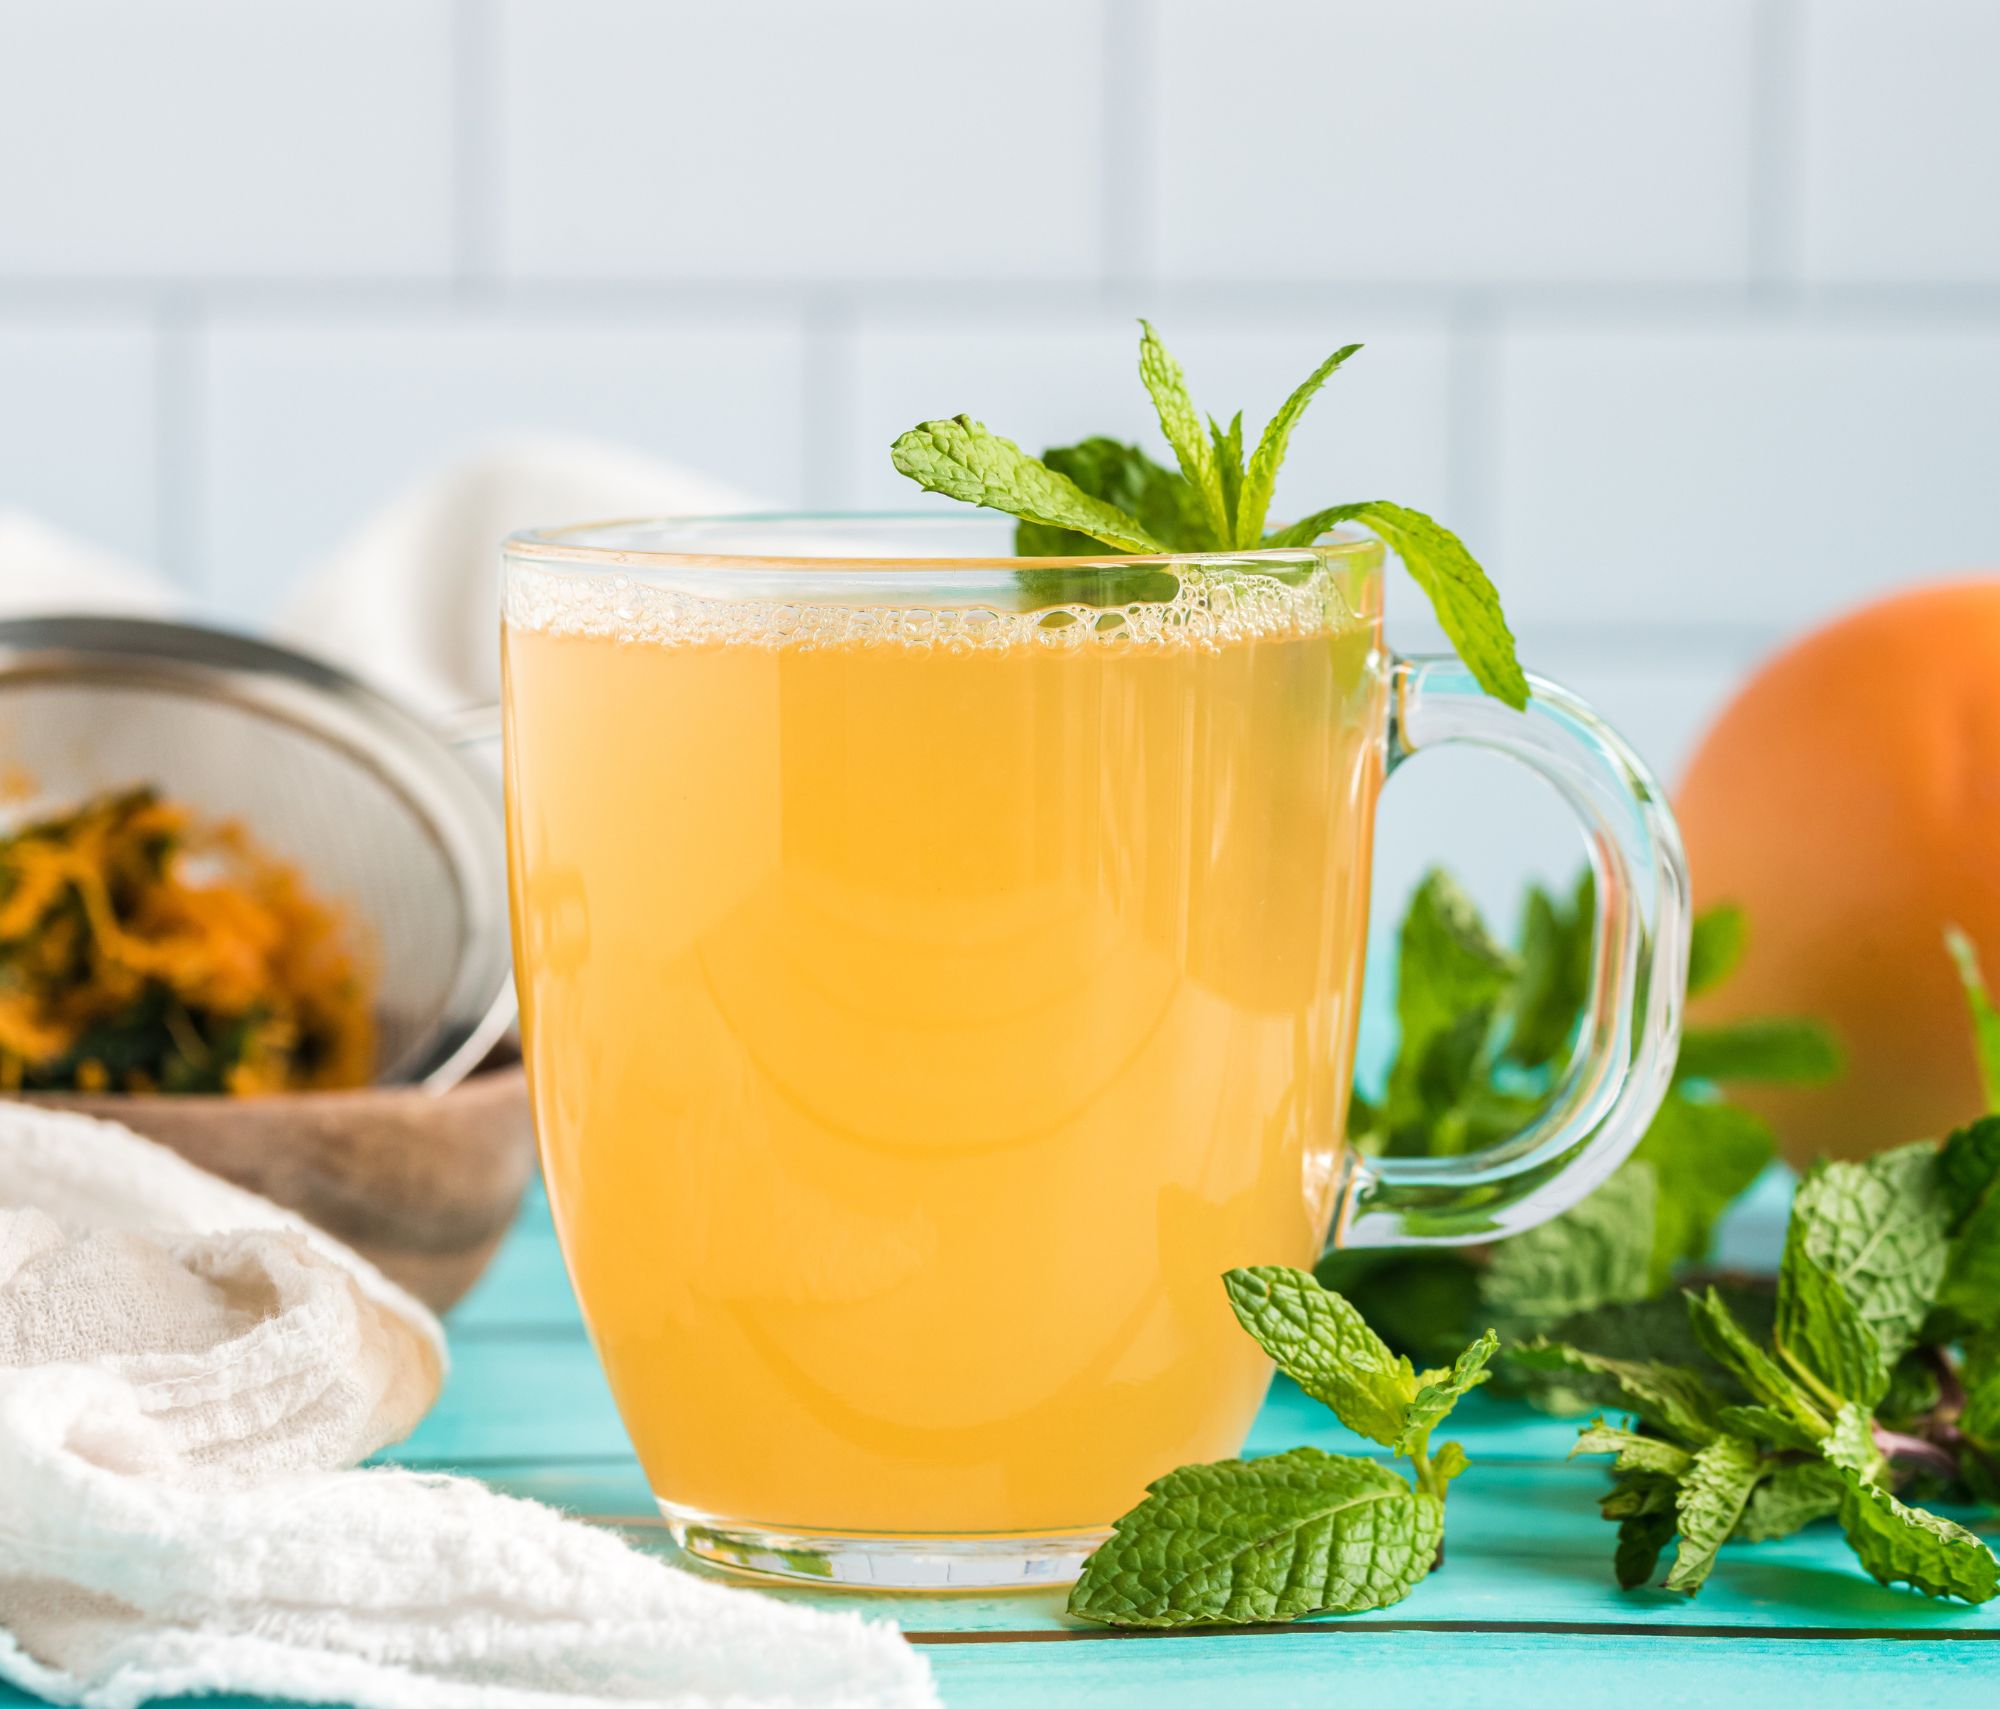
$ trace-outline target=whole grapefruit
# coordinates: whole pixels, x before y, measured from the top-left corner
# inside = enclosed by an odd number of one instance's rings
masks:
[[[1848,1159],[1944,1131],[1980,1113],[1982,1102],[1964,997],[1943,939],[1950,924],[1966,931],[1991,975],[2000,974],[2000,577],[1931,586],[1881,600],[1808,635],[1762,666],[1713,725],[1688,768],[1677,798],[1698,907],[1732,901],[1746,910],[1749,943],[1739,970],[1693,1006],[1693,1023],[1776,1015],[1821,1017],[1837,1031],[1848,1060],[1844,1075],[1828,1087],[1742,1090],[1741,1100],[1771,1119],[1786,1157],[1799,1167],[1821,1155]]]

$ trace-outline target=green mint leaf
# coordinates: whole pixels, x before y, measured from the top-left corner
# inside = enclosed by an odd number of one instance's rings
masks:
[[[1469,897],[1446,872],[1433,868],[1418,885],[1399,928],[1396,1006],[1400,1042],[1388,1085],[1387,1112],[1391,1130],[1417,1127],[1434,1150],[1438,1137],[1429,1132],[1439,1117],[1458,1108],[1479,1078],[1479,1059],[1496,1014],[1515,978],[1515,960],[1492,936]]]
[[[1634,1515],[1620,1521],[1613,1568],[1620,1588],[1628,1590],[1638,1588],[1650,1582],[1657,1568],[1659,1557],[1675,1535],[1676,1522],[1671,1510],[1665,1512]]]
[[[1239,409],[1226,431],[1210,416],[1209,427],[1223,493],[1224,509],[1230,531],[1225,540],[1235,540],[1245,470],[1242,437],[1242,413]],[[1254,533],[1249,544],[1256,544]]]
[[[1425,874],[1406,912],[1399,934],[1397,1013],[1403,1048],[1420,1054],[1429,1040],[1450,1029],[1465,1011],[1490,1009],[1507,990],[1517,970],[1513,956],[1494,939],[1470,898],[1449,874],[1435,867]]]
[[[1241,500],[1235,512],[1236,530],[1233,542],[1240,548],[1254,547],[1260,541],[1281,464],[1285,458],[1294,426],[1324,382],[1349,358],[1363,347],[1352,343],[1336,351],[1294,390],[1264,428],[1244,475]]]
[[[1708,1255],[1717,1223],[1732,1203],[1758,1178],[1775,1153],[1769,1128],[1760,1118],[1730,1104],[1692,1099],[1677,1088],[1664,1099],[1627,1166],[1649,1166],[1658,1181],[1651,1262],[1652,1290],[1664,1288],[1677,1264],[1700,1261]]]
[[[1149,322],[1141,318],[1140,375],[1154,405],[1161,428],[1178,461],[1181,473],[1202,499],[1213,548],[1227,550],[1231,542],[1230,524],[1215,448],[1191,399],[1181,367],[1166,349]]]
[[[1165,548],[1132,517],[1084,492],[1074,481],[1052,470],[968,416],[924,422],[897,438],[890,451],[894,467],[926,489],[1053,528],[1077,531],[1125,552],[1157,553]]]
[[[1489,1329],[1468,1346],[1448,1369],[1427,1370],[1415,1376],[1416,1392],[1404,1410],[1402,1430],[1395,1445],[1399,1453],[1409,1455],[1423,1450],[1433,1429],[1450,1413],[1461,1398],[1490,1377],[1489,1365],[1500,1344],[1497,1335]]]
[[[1876,1337],[1840,1283],[1806,1251],[1805,1224],[1795,1219],[1791,1226],[1780,1270],[1775,1341],[1782,1360],[1823,1394],[1871,1410],[1886,1392],[1891,1367]]]
[[[1948,1136],[1938,1155],[1938,1179],[1948,1205],[1951,1237],[1939,1302],[1971,1328],[2000,1328],[2000,1117],[1985,1116]]]
[[[1171,550],[1200,550],[1206,543],[1206,523],[1200,498],[1177,472],[1161,466],[1138,447],[1100,436],[1045,451],[1041,460],[1047,468],[1073,481],[1083,492],[1137,520],[1146,533]],[[1104,546],[1091,535],[1023,520],[1016,529],[1015,550],[1022,557],[1101,556]]]
[[[1718,1083],[1749,1082],[1816,1086],[1838,1077],[1844,1060],[1832,1033],[1817,1021],[1782,1018],[1753,1020],[1720,1027],[1690,1027],[1684,1030],[1675,1072],[1678,1079]]]
[[[1734,1536],[1749,1543],[1785,1538],[1817,1520],[1833,1517],[1839,1510],[1845,1483],[1836,1469],[1820,1461],[1779,1462],[1751,1493]]]
[[[1942,1398],[1939,1367],[1931,1357],[1934,1348],[1924,1345],[1924,1338],[1933,1338],[1933,1319],[1927,1319],[1922,1339],[1892,1367],[1888,1387],[1875,1408],[1876,1416],[1885,1422],[1896,1420],[1914,1421],[1938,1407]]]
[[[1546,1099],[1533,1093],[1505,1091],[1479,1079],[1488,1064],[1474,1046],[1486,1040],[1469,1026],[1438,1041],[1425,1062],[1419,1089],[1423,1101],[1414,1124],[1406,1123],[1393,1130],[1384,1149],[1391,1155],[1464,1156],[1518,1135],[1545,1106]],[[1463,1085],[1464,1089],[1455,1099],[1447,1099],[1447,1088]]]
[[[1627,1162],[1594,1192],[1567,1212],[1495,1246],[1482,1288],[1483,1302],[1511,1340],[1551,1328],[1570,1316],[1609,1304],[1640,1300],[1652,1291],[1657,1194],[1655,1172],[1644,1163]]]
[[[1526,708],[1530,688],[1516,656],[1515,641],[1491,581],[1457,536],[1424,514],[1386,501],[1366,501],[1325,509],[1268,537],[1264,544],[1275,547],[1308,546],[1341,522],[1361,522],[1392,548],[1430,602],[1440,624],[1462,661],[1487,693],[1519,711]]]
[[[1416,1378],[1408,1360],[1393,1354],[1346,1299],[1321,1287],[1310,1274],[1299,1270],[1271,1266],[1233,1269],[1223,1278],[1231,1306],[1240,1323],[1284,1372],[1308,1394],[1329,1408],[1352,1430],[1385,1446],[1395,1447],[1404,1436],[1406,1411],[1416,1395]]]
[[[1852,1472],[1866,1481],[1872,1481],[1879,1476],[1883,1463],[1882,1457],[1874,1442],[1871,1419],[1865,1411],[1848,1403],[1836,1413],[1830,1430],[1819,1444],[1821,1454],[1828,1463]]]
[[[2000,1334],[1990,1332],[1970,1338],[1965,1344],[1963,1364],[1959,1374],[1966,1396],[1958,1424],[1964,1433],[1989,1451],[2000,1447]]]
[[[1712,1387],[1695,1371],[1654,1361],[1620,1359],[1540,1338],[1512,1351],[1512,1358],[1526,1369],[1563,1376],[1597,1404],[1618,1407],[1633,1413],[1655,1429],[1695,1444],[1705,1443],[1716,1435],[1716,1411],[1722,1403]]]
[[[1892,1364],[1908,1349],[1939,1291],[1948,1258],[1949,1203],[1941,1185],[1937,1149],[1925,1143],[1882,1153],[1864,1163],[1822,1163],[1809,1172],[1795,1194],[1788,1236],[1843,1289],[1876,1337],[1884,1362]]]
[[[1747,921],[1742,909],[1734,905],[1720,905],[1697,913],[1692,926],[1687,987],[1689,995],[1698,995],[1721,983],[1740,963],[1747,941]]]
[[[1568,1050],[1587,999],[1593,945],[1594,881],[1587,869],[1571,902],[1567,905],[1536,884],[1527,893],[1520,932],[1519,974],[1506,1049],[1508,1060],[1524,1067],[1539,1068],[1553,1064]]]
[[[1699,1294],[1690,1292],[1687,1296],[1690,1324],[1712,1357],[1731,1372],[1755,1400],[1774,1410],[1815,1439],[1824,1435],[1827,1424],[1801,1386],[1768,1354],[1751,1340],[1719,1293],[1712,1286]]]
[[[1642,1301],[1602,1307],[1564,1320],[1549,1339],[1602,1356],[1634,1362],[1667,1364],[1691,1371],[1717,1392],[1733,1395],[1739,1391],[1733,1377],[1711,1358],[1695,1333],[1683,1293],[1666,1292]],[[1775,1318],[1775,1295],[1745,1286],[1725,1286],[1717,1289],[1735,1318],[1753,1338],[1768,1338]]]
[[[1609,1453],[1615,1455],[1614,1470],[1618,1472],[1646,1472],[1677,1480],[1685,1476],[1693,1465],[1693,1455],[1689,1450],[1658,1437],[1642,1435],[1610,1425],[1600,1415],[1582,1429],[1569,1455]]]
[[[1387,1132],[1386,1115],[1380,1103],[1366,1094],[1357,1083],[1350,1088],[1347,1122],[1347,1134],[1349,1141],[1370,1155],[1376,1154],[1380,1142]],[[1345,1257],[1356,1257],[1355,1253],[1345,1253]],[[1370,1249],[1369,1257],[1373,1257],[1376,1249]],[[1329,1278],[1328,1285],[1335,1285]]]
[[[1973,1027],[1975,1052],[1988,1113],[2000,1113],[2000,1010],[1995,1007],[1983,977],[1976,947],[1962,930],[1955,926],[1947,928],[1946,941],[1964,986]]]
[[[1815,1433],[1804,1428],[1789,1415],[1761,1404],[1752,1403],[1722,1407],[1718,1414],[1718,1422],[1722,1429],[1775,1449],[1814,1452],[1820,1451],[1821,1441]]]
[[[1432,1476],[1440,1501],[1446,1486],[1467,1469],[1468,1460],[1462,1445],[1456,1441],[1447,1441],[1435,1451],[1432,1461]]]
[[[1949,1207],[1951,1233],[1957,1236],[1987,1203],[2000,1198],[2000,1116],[1988,1114],[1951,1133],[1937,1153],[1937,1179]]]
[[[1166,1627],[1283,1622],[1311,1614],[1382,1608],[1401,1601],[1433,1567],[1442,1533],[1442,1506],[1378,1462],[1299,1448],[1270,1458],[1183,1467],[1152,1483],[1144,1500],[1116,1523],[1113,1534],[1090,1558],[1069,1599],[1070,1614],[1113,1626]]]
[[[1837,1512],[1842,1528],[1865,1569],[1883,1584],[1905,1583],[1930,1596],[1983,1604],[2000,1591],[2000,1564],[1980,1538],[1944,1517],[1906,1505],[1847,1465],[1836,1468],[1843,1487]]]
[[[1643,1470],[1614,1473],[1613,1485],[1600,1500],[1600,1511],[1606,1519],[1620,1519],[1649,1514],[1665,1514],[1670,1518],[1674,1514],[1679,1476]],[[1687,1458],[1692,1464],[1692,1453]]]
[[[1753,1488],[1764,1471],[1764,1461],[1753,1444],[1732,1435],[1721,1435],[1697,1451],[1692,1467],[1680,1483],[1675,1516],[1680,1539],[1665,1585],[1667,1589],[1694,1595],[1708,1576],[1720,1546],[1735,1532]]]
[[[1461,1249],[1445,1248],[1426,1251],[1336,1251],[1321,1259],[1314,1272],[1322,1286],[1344,1295],[1393,1349],[1430,1365],[1451,1360],[1466,1342],[1480,1306],[1480,1273]]]

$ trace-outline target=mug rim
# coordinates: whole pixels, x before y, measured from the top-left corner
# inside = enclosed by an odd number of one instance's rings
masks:
[[[631,572],[696,570],[755,576],[761,573],[899,572],[929,576],[986,575],[998,572],[1113,572],[1127,575],[1140,567],[1232,569],[1265,567],[1291,569],[1345,562],[1364,569],[1379,561],[1385,549],[1375,537],[1338,529],[1312,545],[1216,551],[1028,557],[1007,554],[927,552],[903,555],[815,550],[810,535],[858,527],[872,532],[895,529],[949,532],[1011,523],[1004,514],[983,509],[941,513],[909,510],[771,511],[641,516],[514,531],[504,538],[503,551],[507,561]],[[728,532],[763,535],[796,527],[803,535],[798,551],[728,551]],[[613,543],[618,537],[672,536],[697,531],[721,534],[723,549]]]

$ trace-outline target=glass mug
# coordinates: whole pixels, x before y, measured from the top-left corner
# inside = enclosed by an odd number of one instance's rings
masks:
[[[507,546],[503,635],[512,917],[526,1059],[553,1218],[585,1318],[659,1507],[684,1548],[738,1568],[887,1587],[980,1587],[1065,1581],[1152,1477],[1240,1451],[1271,1368],[1233,1319],[1219,1278],[1236,1264],[1312,1265],[1325,1247],[1487,1240],[1534,1225],[1582,1198],[1632,1148],[1662,1096],[1676,1049],[1688,930],[1687,884],[1673,820],[1639,760],[1573,696],[1541,682],[1525,715],[1485,697],[1457,660],[1392,658],[1381,643],[1382,548],[1364,539],[1300,549],[1099,561],[1008,559],[1006,522],[945,518],[751,518],[606,525],[516,536]],[[1548,1110],[1521,1135],[1472,1157],[1373,1160],[1342,1149],[1365,946],[1375,799],[1389,770],[1446,741],[1498,748],[1554,782],[1582,822],[1596,876],[1596,961],[1583,1035]]]

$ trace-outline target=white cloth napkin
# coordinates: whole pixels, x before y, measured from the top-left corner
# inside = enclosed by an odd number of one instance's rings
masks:
[[[891,1627],[801,1608],[700,1579],[632,1549],[615,1535],[462,1478],[354,1466],[410,1429],[436,1398],[444,1372],[443,1335],[429,1313],[355,1255],[284,1210],[218,1180],[114,1124],[0,1102],[0,1679],[58,1702],[122,1709],[165,1695],[237,1693],[383,1709],[553,1709],[610,1703],[696,1709],[911,1709],[936,1702],[926,1665]]]
[[[413,486],[310,571],[281,609],[273,628],[277,638],[342,666],[425,714],[441,715],[498,701],[499,543],[515,530],[647,515],[717,515],[756,508],[743,494],[705,477],[637,453],[587,442],[530,439],[502,443]]]
[[[49,526],[22,511],[0,510],[0,617],[90,613],[135,616],[172,616],[185,602],[169,581],[152,569],[137,565]]]

